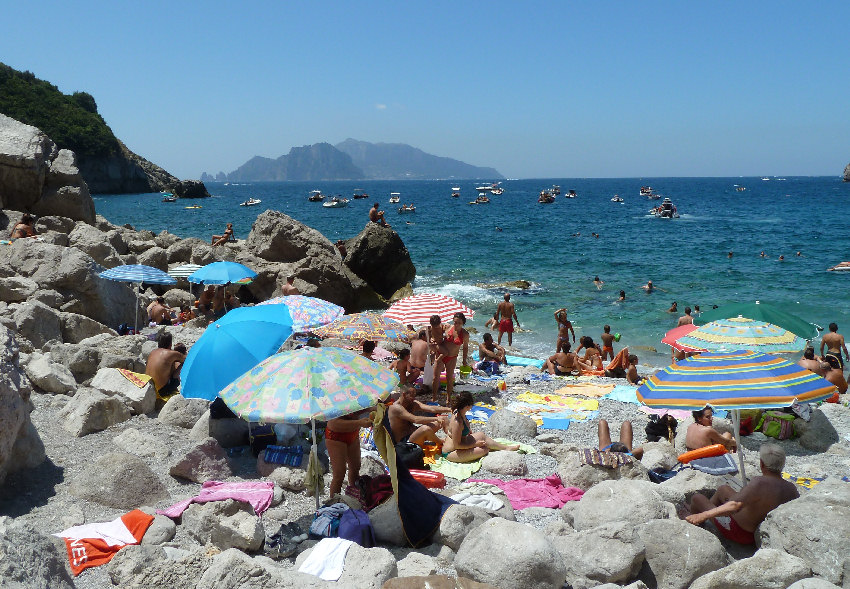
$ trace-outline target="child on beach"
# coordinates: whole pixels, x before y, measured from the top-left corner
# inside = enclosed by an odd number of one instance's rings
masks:
[[[572,332],[572,340],[574,344],[576,340],[574,329],[571,322],[567,318],[567,308],[562,308],[554,312],[554,314],[558,328],[558,336],[556,342],[556,354],[559,351],[563,342],[568,342],[570,332]]]

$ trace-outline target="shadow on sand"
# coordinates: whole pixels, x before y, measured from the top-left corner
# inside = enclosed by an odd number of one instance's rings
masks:
[[[56,494],[56,486],[64,481],[64,469],[54,464],[48,457],[44,462],[35,468],[18,471],[7,476],[3,485],[0,489],[0,516],[7,516],[16,517],[27,514],[35,508],[46,505],[49,499]]]

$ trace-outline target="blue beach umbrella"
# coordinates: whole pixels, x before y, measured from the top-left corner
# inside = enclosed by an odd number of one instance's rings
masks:
[[[161,284],[165,285],[176,284],[176,279],[170,276],[166,273],[156,268],[149,266],[135,264],[137,265],[123,265],[112,268],[100,273],[99,276],[102,278],[119,282]],[[138,333],[138,322],[139,294],[137,289],[136,294],[137,300],[135,318],[135,329]]]
[[[233,381],[276,352],[292,332],[292,320],[285,307],[271,305],[267,306],[241,307],[232,310],[209,326],[189,351],[181,372],[181,394],[185,397],[212,400]]]
[[[650,407],[696,411],[708,405],[715,408],[731,410],[736,442],[740,451],[740,409],[762,409],[791,406],[794,402],[810,403],[824,400],[834,394],[836,387],[827,380],[796,364],[779,357],[751,351],[740,350],[732,352],[705,352],[678,362],[656,373],[637,389],[637,400]],[[744,477],[743,458],[739,456],[741,471]]]
[[[187,277],[188,281],[192,283],[201,283],[207,285],[224,285],[237,282],[247,278],[252,279],[256,277],[257,273],[245,266],[236,262],[218,261],[204,266]]]

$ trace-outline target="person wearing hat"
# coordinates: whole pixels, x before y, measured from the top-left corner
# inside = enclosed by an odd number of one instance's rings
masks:
[[[783,479],[781,475],[785,462],[785,454],[781,446],[767,443],[760,447],[760,467],[763,475],[753,478],[739,493],[727,485],[720,486],[710,499],[698,492],[692,497],[690,507],[692,514],[685,518],[689,523],[700,525],[710,518],[725,538],[741,544],[755,544],[754,532],[770,511],[782,504],[799,497],[796,485]]]

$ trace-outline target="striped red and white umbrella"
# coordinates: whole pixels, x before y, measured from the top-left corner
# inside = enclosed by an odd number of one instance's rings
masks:
[[[474,312],[470,308],[451,297],[444,295],[428,293],[411,295],[393,304],[382,316],[396,320],[406,325],[428,325],[431,315],[439,315],[443,323],[451,321],[455,313],[462,312],[468,320],[474,316]]]

